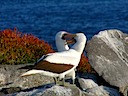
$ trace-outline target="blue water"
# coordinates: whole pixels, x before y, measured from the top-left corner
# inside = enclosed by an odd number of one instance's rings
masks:
[[[98,33],[99,31],[107,29],[118,29],[126,33],[128,33],[128,0],[0,0],[0,30],[2,30],[8,28],[14,29],[12,28],[17,27],[19,31],[23,32],[24,33],[31,33],[38,37],[39,38],[44,40],[51,44],[55,49],[54,37],[57,32],[61,30],[64,30],[69,32],[74,33],[81,31],[85,33],[88,39],[89,39],[94,35]]]

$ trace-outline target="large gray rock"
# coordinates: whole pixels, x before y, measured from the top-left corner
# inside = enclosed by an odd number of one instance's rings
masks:
[[[80,89],[75,86],[71,86],[71,85],[68,87],[64,87],[55,85],[55,86],[52,87],[44,91],[41,96],[81,96],[82,94]]]
[[[90,79],[78,78],[78,83],[79,81],[80,87],[83,89],[81,90],[85,90],[85,91],[90,88],[97,87],[99,85],[97,84],[92,80]]]
[[[89,61],[92,66],[97,72],[100,76],[101,76],[109,83],[114,86],[115,86],[119,87],[121,92],[124,93],[124,95],[127,96],[125,93],[127,93],[127,91],[124,91],[127,89],[128,83],[128,34],[126,34],[118,30],[104,30],[106,31],[102,31],[97,35],[93,36],[91,40],[87,42],[86,50]]]
[[[38,74],[30,76],[24,77],[20,77],[21,74],[27,71],[27,69],[18,69],[24,66],[27,66],[25,65],[0,65],[0,90],[3,88],[15,88],[13,87],[17,88],[20,87],[22,89],[27,89],[40,86],[47,84],[53,83],[54,82],[53,78],[46,76],[45,76]]]
[[[49,86],[46,85],[40,88],[36,88],[30,91],[23,91],[11,94],[5,95],[8,96],[81,96],[82,95],[81,91],[78,87],[71,85],[68,83],[68,86],[66,87],[56,85],[49,87],[51,88],[46,88]]]
[[[79,78],[79,80],[78,80],[80,84],[80,86],[84,92],[83,91],[83,96],[120,96],[119,92],[118,91],[118,90],[108,87],[104,86],[98,86],[98,84],[96,84],[93,80],[89,79]]]
[[[85,90],[87,91],[83,93],[83,96],[120,96],[119,92],[115,89],[103,86],[98,86],[96,87],[90,88],[87,90]]]

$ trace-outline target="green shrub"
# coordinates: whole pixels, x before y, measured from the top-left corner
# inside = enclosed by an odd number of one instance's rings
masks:
[[[13,29],[15,30],[8,29],[1,31],[0,32],[0,64],[21,64],[30,63],[34,62],[41,57],[41,56],[50,52],[54,52],[51,47],[48,43],[42,40],[40,40],[36,37],[31,34],[23,34],[20,32],[15,28]]]

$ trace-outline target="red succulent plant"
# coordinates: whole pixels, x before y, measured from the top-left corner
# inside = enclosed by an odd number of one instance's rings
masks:
[[[20,32],[15,28],[13,29],[15,30],[7,29],[6,29],[2,31],[0,31],[0,63],[3,64],[21,64],[34,62],[41,57],[41,56],[50,52],[54,52],[54,51],[50,45],[46,42],[42,40],[39,40],[38,38],[31,34],[23,34]]]

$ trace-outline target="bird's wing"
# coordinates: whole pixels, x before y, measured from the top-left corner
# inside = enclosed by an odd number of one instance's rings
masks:
[[[75,51],[71,51],[73,50],[69,51],[66,51],[53,53],[47,56],[44,60],[48,61],[49,62],[59,64],[57,63],[64,64],[69,64],[74,65],[78,64],[80,59],[80,55]]]
[[[57,53],[53,53],[46,55],[44,59],[42,59],[34,65],[32,69],[41,70],[47,71],[59,74],[64,72],[68,70],[73,68],[74,67],[78,65],[79,61],[79,57],[76,55],[77,56],[72,55],[74,56],[69,56],[72,54],[68,55],[64,53],[66,52],[56,52]],[[67,54],[68,52],[66,50]]]
[[[42,70],[50,72],[59,74],[64,72],[74,67],[72,66],[74,65],[67,64],[63,64],[57,63],[59,64],[53,63],[51,63],[47,61],[43,60],[43,61],[38,62],[38,64],[37,64],[31,69]]]

